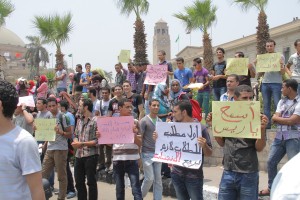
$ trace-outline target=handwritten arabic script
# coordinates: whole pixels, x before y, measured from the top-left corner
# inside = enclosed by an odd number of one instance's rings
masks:
[[[212,130],[214,136],[224,137],[245,138],[261,138],[260,111],[260,106],[259,102],[235,101],[237,102],[226,102],[212,101],[212,111],[213,115],[212,120]]]
[[[146,78],[145,79],[144,84],[155,85],[162,82],[166,82],[167,76],[167,65],[148,65],[147,68]]]
[[[155,161],[173,164],[189,168],[196,169],[200,168],[202,161],[202,151],[201,146],[197,143],[197,138],[202,135],[200,123],[176,123],[156,122],[156,131],[158,135],[158,139],[156,141],[154,158],[151,160]]]
[[[258,72],[265,72],[276,71],[280,71],[280,63],[281,55],[278,53],[267,53],[265,54],[257,55],[257,59],[256,70]]]

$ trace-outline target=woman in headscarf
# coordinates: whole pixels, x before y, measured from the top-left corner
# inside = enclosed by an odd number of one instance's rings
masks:
[[[166,84],[167,83],[162,82],[157,85],[154,92],[153,98],[158,100],[160,104],[159,108],[158,117],[160,118],[165,122],[167,118],[170,114],[171,109],[170,108],[170,104],[168,98],[168,94],[169,90]]]
[[[29,96],[33,96],[35,93],[36,88],[35,84],[33,80],[29,80],[28,84],[29,82],[29,88],[27,89],[28,93]]]
[[[41,75],[40,78],[40,85],[37,90],[37,98],[47,98],[48,90],[48,88],[47,79],[45,75]]]
[[[180,100],[189,100],[189,99],[185,92],[183,92],[181,84],[179,80],[177,79],[173,79],[171,82],[170,99],[171,108],[173,109],[174,105]]]

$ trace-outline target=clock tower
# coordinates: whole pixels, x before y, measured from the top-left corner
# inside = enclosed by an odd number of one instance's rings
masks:
[[[155,23],[154,31],[153,44],[153,64],[157,64],[158,62],[157,54],[159,50],[164,50],[166,53],[166,60],[170,62],[171,54],[170,37],[167,23],[161,19],[159,21]]]

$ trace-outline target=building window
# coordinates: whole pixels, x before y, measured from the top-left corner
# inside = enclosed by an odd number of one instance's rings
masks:
[[[166,34],[165,33],[165,29],[162,29],[162,35]]]
[[[290,56],[290,47],[287,47],[283,48],[283,54],[286,62],[289,58]]]
[[[160,29],[157,29],[157,34],[160,34]]]

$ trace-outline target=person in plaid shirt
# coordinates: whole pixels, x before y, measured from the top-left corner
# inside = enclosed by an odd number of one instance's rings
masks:
[[[87,178],[88,192],[89,196],[88,200],[97,200],[98,192],[97,188],[96,171],[98,154],[98,150],[96,145],[98,141],[96,136],[97,126],[96,122],[98,117],[93,117],[92,113],[93,109],[93,102],[89,99],[85,99],[80,101],[79,106],[79,111],[83,117],[79,119],[75,131],[75,137],[73,141],[72,146],[77,149],[75,157],[74,175],[75,175],[76,188],[78,192],[78,200],[87,199],[87,191],[85,183],[85,175]]]

